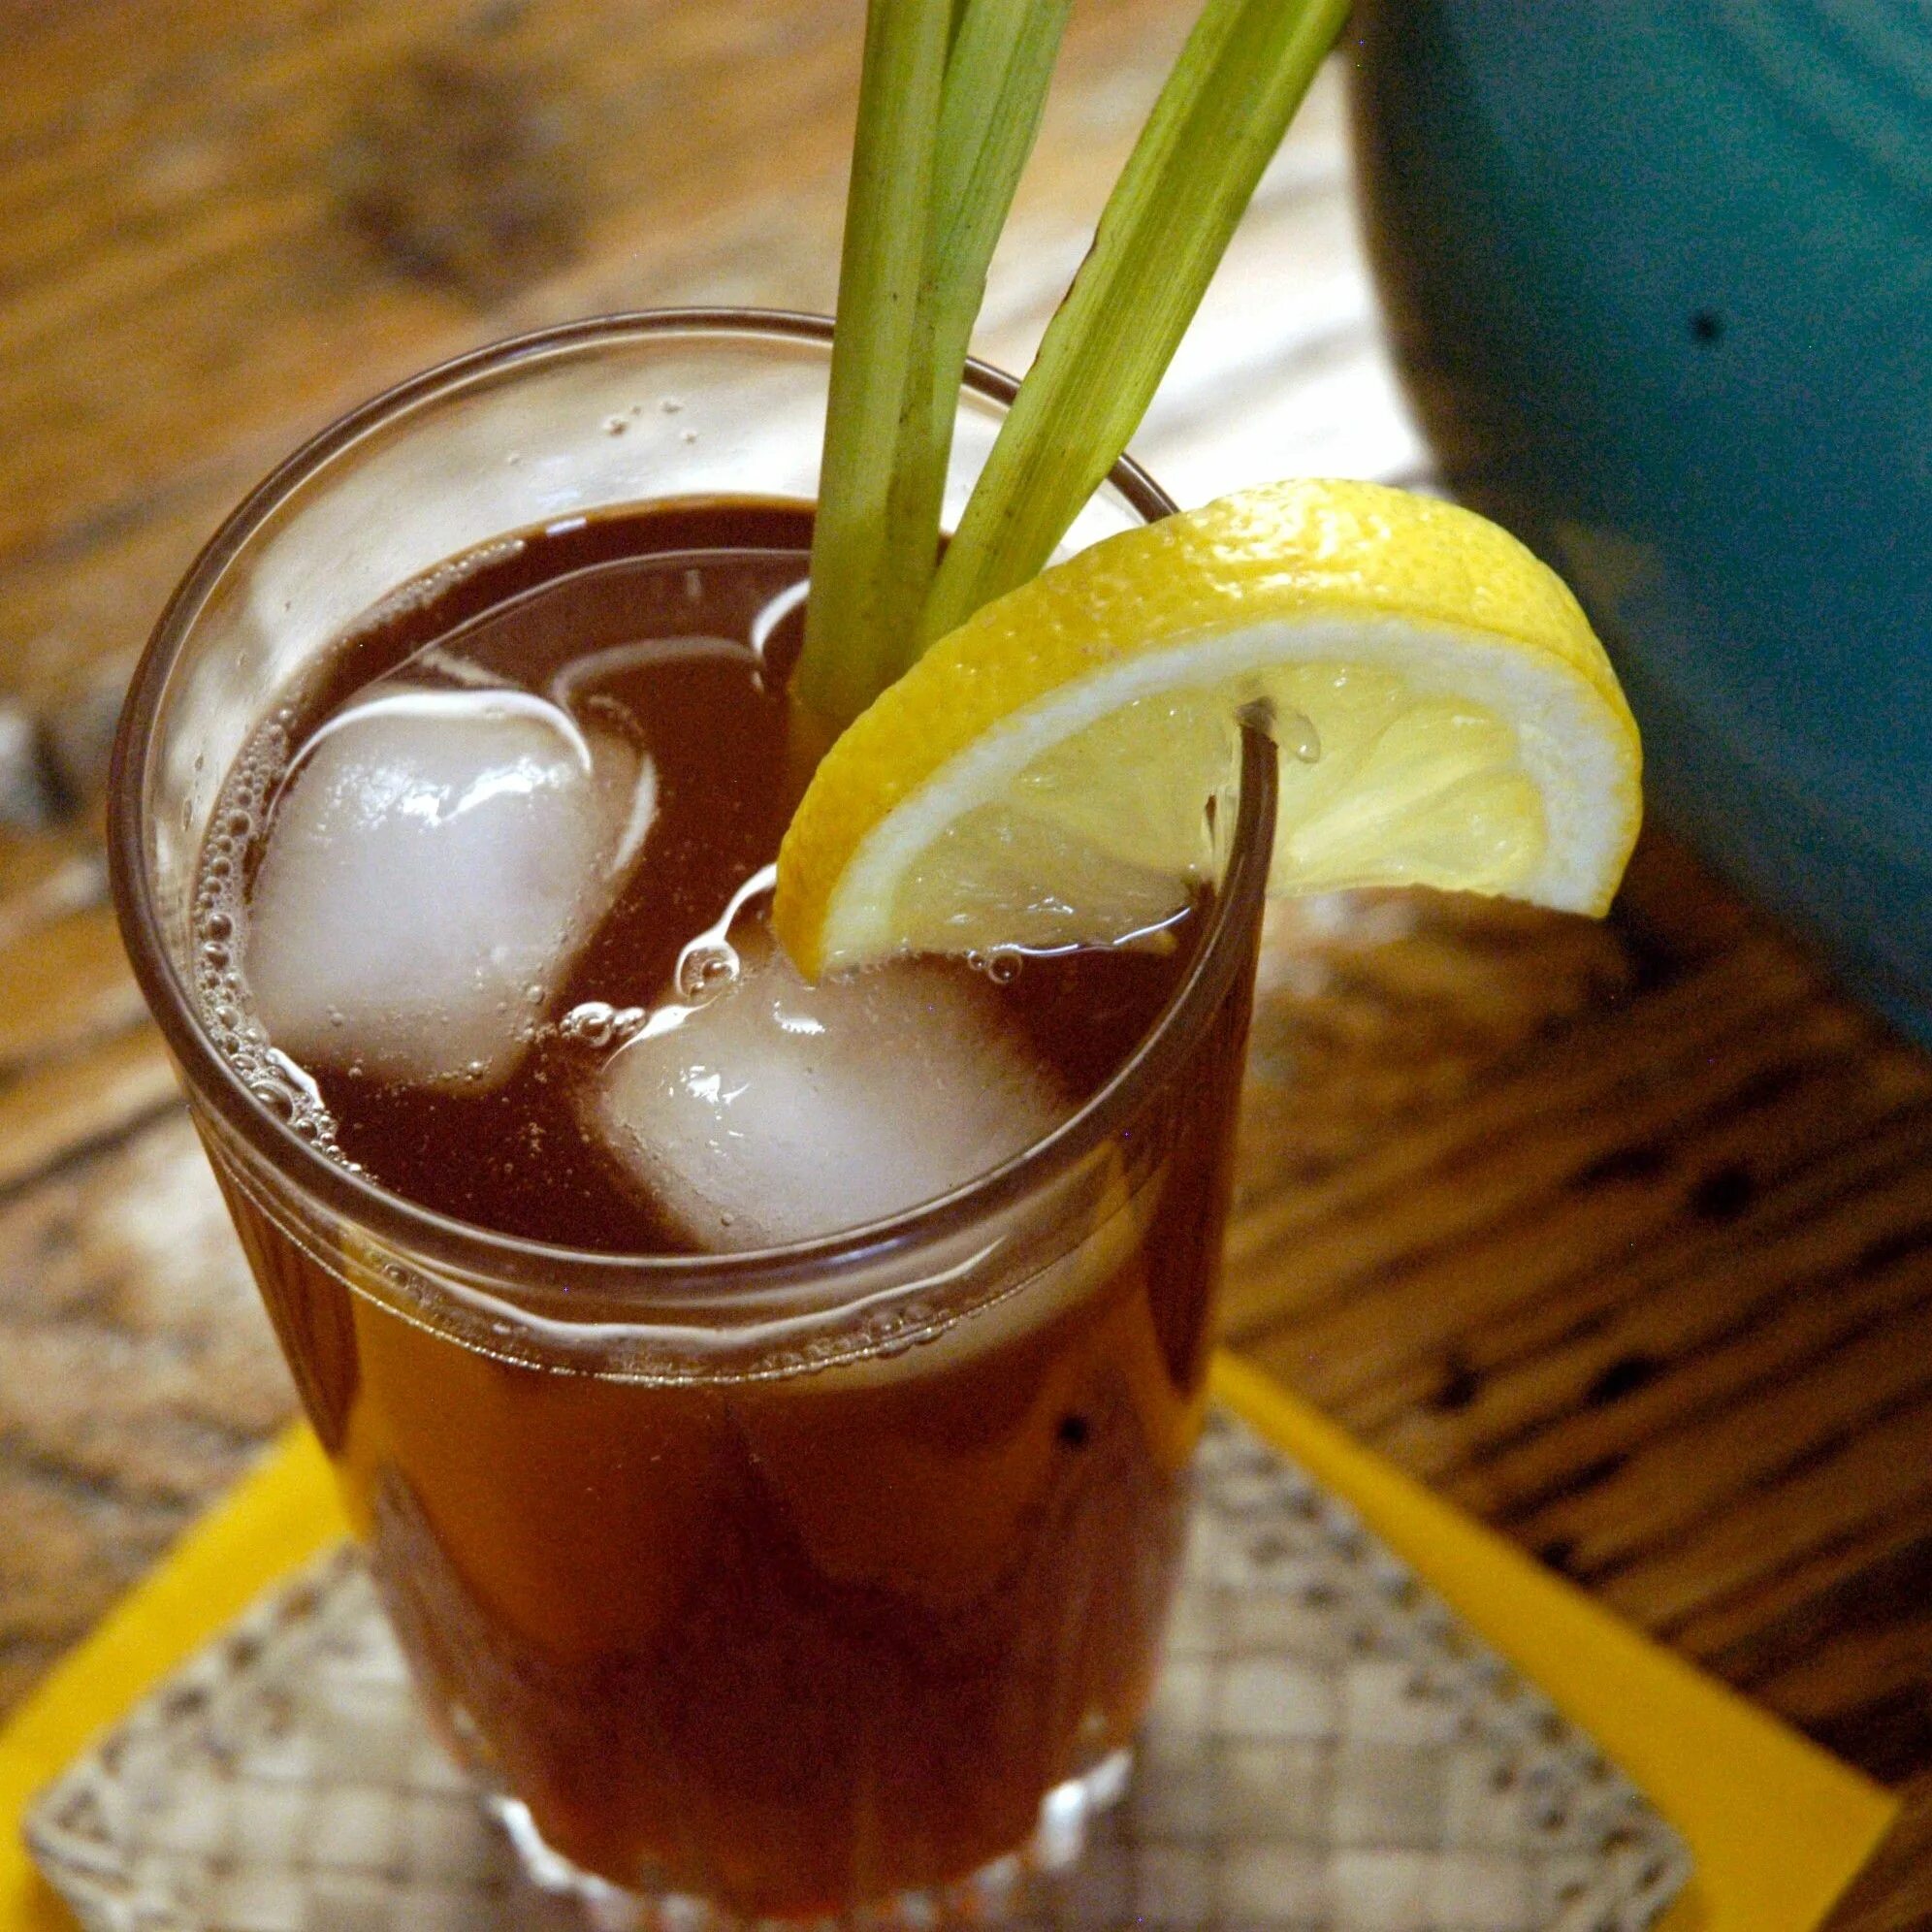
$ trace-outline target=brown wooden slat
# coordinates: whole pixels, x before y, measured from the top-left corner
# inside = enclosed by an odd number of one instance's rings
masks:
[[[1335,1396],[1371,1377],[1387,1349],[1413,1346],[1412,1330],[1386,1320],[1386,1307],[1399,1303],[1446,1339],[1454,1327],[1443,1296],[1467,1279],[1459,1260],[1466,1244],[1510,1212],[1548,1196],[1625,1145],[1670,1136],[1713,1107],[1749,1104],[1752,1081],[1796,1065],[1844,1036],[1847,1017],[1816,1004],[1805,977],[1762,947],[1711,963],[1680,983],[1560,1041],[1514,1078],[1485,1088],[1326,1180],[1239,1215],[1229,1242],[1231,1333],[1244,1341],[1293,1312],[1305,1373]],[[1612,1240],[1623,1239],[1624,1202],[1576,1200],[1553,1240],[1587,1241],[1592,1213],[1612,1218]],[[1265,1164],[1271,1155],[1265,1127],[1244,1143],[1248,1159]],[[1434,1294],[1415,1294],[1409,1283],[1434,1263]],[[1307,1104],[1304,1095],[1284,1095],[1284,1112]],[[1251,1282],[1260,1317],[1248,1317]]]
[[[532,11],[501,32],[460,3],[395,10],[364,0],[281,40],[279,58],[256,37],[225,34],[226,7],[170,8],[180,66],[113,118],[111,134],[70,120],[49,145],[48,164],[65,175],[105,140],[94,246],[0,315],[0,342],[20,371],[19,395],[49,399],[10,450],[0,549],[44,537],[108,486],[123,490],[163,472],[216,409],[231,429],[244,409],[287,415],[289,398],[325,381],[362,389],[421,357],[426,336],[460,323],[472,306],[464,286],[465,239],[436,263],[436,221],[481,224],[469,254],[489,254],[491,209],[477,206],[475,174],[499,145],[522,143],[565,209],[569,250],[612,247],[634,225],[667,235],[694,225],[762,171],[771,126],[801,125],[816,132],[825,165],[836,165],[851,89],[853,21],[840,10],[789,10],[778,26],[751,0],[685,0],[644,13],[613,4]],[[472,76],[472,147],[440,140],[435,116],[421,114],[408,146],[373,156],[401,212],[389,238],[359,221],[343,171],[388,95],[438,61]],[[168,355],[180,371],[224,370],[223,394],[179,381],[127,386],[91,379],[119,341],[150,347],[159,314],[174,324]],[[98,48],[80,51],[52,32],[22,65],[30,96],[66,86],[92,93]],[[199,146],[201,173],[157,221],[141,219],[160,160]],[[46,242],[29,223],[18,244],[30,251]],[[704,170],[687,165],[693,146],[710,149]],[[545,108],[563,115],[546,145]],[[567,102],[551,77],[568,75]]]
[[[1905,1791],[1901,1819],[1869,1868],[1860,1876],[1828,1922],[1827,1932],[1924,1932],[1932,1923],[1932,1775],[1916,1780]]]
[[[170,1063],[143,1004],[119,945],[96,831],[78,824],[48,832],[0,836],[0,1191],[15,1187],[80,1148],[111,1139],[177,1101],[177,1091]]]
[[[96,905],[46,920],[0,950],[0,1079],[10,1071],[70,1051],[106,1034],[125,1031],[145,1018],[145,1008],[120,948],[112,907]]]
[[[1892,1312],[1812,1363],[1807,1370],[1752,1384],[1737,1400],[1695,1410],[1695,1426],[1653,1435],[1602,1479],[1509,1520],[1512,1530],[1535,1547],[1562,1546],[1566,1567],[1592,1577],[1675,1547],[1684,1531],[1742,1506],[1839,1442],[1862,1421],[1932,1390],[1932,1283],[1915,1307]],[[1932,1420],[1918,1442],[1921,1483],[1932,1489]]]
[[[240,1472],[256,1447],[288,1414],[292,1398],[211,1180],[184,1116],[173,1110],[116,1147],[80,1159],[37,1186],[0,1203],[0,1703],[2,1710],[145,1569],[190,1518]],[[0,1101],[0,1147],[13,1145]]]
[[[1923,1274],[1908,1250],[1889,1271],[1884,1254],[1918,1227],[1925,1195],[1923,1161],[1932,1160],[1932,1113],[1884,1116],[1876,1130],[1845,1105],[1837,1082],[1819,1082],[1780,1109],[1745,1120],[1716,1144],[1681,1149],[1693,1175],[1687,1213],[1634,1220],[1627,1254],[1535,1278],[1530,1295],[1511,1295],[1509,1323],[1495,1323],[1487,1308],[1451,1342],[1431,1399],[1384,1417],[1354,1404],[1351,1418],[1386,1429],[1377,1437],[1435,1479],[1467,1474],[1486,1506],[1501,1506],[1546,1487],[1566,1467],[1626,1448],[1634,1437],[1805,1354],[1863,1320],[1867,1306],[1889,1307],[1924,1292]],[[1728,1143],[1803,1126],[1803,1164],[1790,1175],[1753,1179],[1753,1206],[1734,1217],[1698,1218],[1694,1202],[1710,1177],[1745,1172],[1728,1164]],[[1884,1154],[1874,1156],[1874,1132],[1884,1134]],[[1632,1191],[1650,1191],[1649,1179],[1627,1182]]]
[[[1849,1349],[1932,1299],[1925,1245],[1915,1245],[1889,1265],[1858,1269],[1862,1226],[1878,1230],[1869,1244],[1883,1252],[1890,1229],[1920,1229],[1932,1190],[1924,1168],[1905,1163],[1893,1187],[1855,1197],[1858,1208],[1756,1239],[1747,1251],[1734,1244],[1718,1245],[1701,1264],[1632,1271],[1659,1284],[1648,1295],[1639,1287],[1605,1325],[1567,1348],[1532,1360],[1522,1374],[1485,1383],[1497,1393],[1494,1411],[1514,1403],[1514,1426],[1493,1451],[1462,1442],[1468,1460],[1443,1455],[1434,1465],[1464,1497],[1494,1511],[1524,1510],[1561,1485],[1566,1471],[1598,1464],[1694,1420],[1699,1426],[1749,1396]],[[1740,1273],[1739,1253],[1750,1253],[1751,1268]],[[1932,1154],[1932,1130],[1918,1140]]]
[[[1854,1432],[1791,1475],[1735,1499],[1720,1517],[1699,1524],[1669,1547],[1595,1581],[1597,1592],[1618,1609],[1649,1627],[1668,1626],[1742,1586],[1764,1570],[1819,1548],[1838,1535],[1916,1504],[1932,1490],[1932,1397],[1921,1396],[1903,1406],[1867,1414]]]
[[[1484,1080],[1373,1146],[1332,1145],[1331,1162],[1240,1221],[1231,1241],[1230,1258],[1240,1267],[1278,1257],[1327,1282],[1326,1247],[1310,1244],[1311,1228],[1355,1215],[1370,1225],[1351,1236],[1359,1258],[1370,1259],[1387,1244],[1455,1235],[1480,1208],[1462,1183],[1465,1176],[1489,1184],[1488,1201],[1563,1171],[1563,1160],[1586,1161],[1611,1149],[1608,1125],[1624,1109],[1646,1105],[1668,1118],[1675,1089],[1726,1037],[1778,1023],[1801,1007],[1815,1028],[1848,1028],[1849,1016],[1817,1000],[1817,978],[1784,949],[1755,933],[1730,951],[1634,1000],[1606,1000],[1585,1027],[1558,1025],[1548,1037],[1512,1041],[1509,1055],[1484,1070]],[[1358,1035],[1365,1014],[1344,1017],[1336,1009],[1356,1003],[1388,1011],[1382,1028],[1400,1037],[1408,997],[1395,961],[1388,987],[1361,984],[1369,963],[1364,960],[1332,1002],[1267,1014],[1269,1035],[1288,1028],[1297,1075],[1276,1109],[1252,1106],[1243,1127],[1251,1149],[1264,1163],[1304,1143],[1310,1085],[1321,1081],[1323,1062],[1310,1053],[1294,1054],[1293,1034],[1330,1021],[1357,1027],[1356,1050],[1372,1045]],[[1511,1162],[1480,1159],[1506,1144],[1531,1162],[1526,1177],[1518,1179]],[[1568,1137],[1562,1159],[1541,1144],[1552,1130]],[[1416,1198],[1417,1183],[1433,1188],[1425,1200]]]
[[[0,830],[0,950],[11,947],[51,918],[103,903],[107,893],[107,872],[97,834],[88,826],[71,824],[45,831]]]
[[[1839,1622],[1840,1604],[1884,1587],[1887,1576],[1898,1564],[1916,1564],[1920,1547],[1932,1536],[1932,1496],[1819,1546],[1783,1567],[1767,1566],[1744,1588],[1719,1599],[1672,1627],[1672,1640],[1693,1655],[1709,1660],[1732,1681],[1748,1685],[1773,1668],[1810,1654]]]
[[[1835,1629],[1809,1657],[1783,1672],[1754,1681],[1754,1693],[1804,1723],[1816,1725],[1856,1707],[1908,1694],[1923,1694],[1932,1676],[1932,1609],[1916,1616],[1901,1615],[1872,1626]],[[1932,1601],[1932,1545],[1920,1545],[1914,1569],[1920,1606]]]
[[[72,1056],[47,1061],[0,1086],[0,1190],[23,1184],[81,1148],[108,1141],[178,1103],[178,1087],[157,1030],[145,1023]]]

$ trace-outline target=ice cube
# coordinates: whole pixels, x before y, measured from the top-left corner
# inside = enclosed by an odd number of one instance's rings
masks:
[[[527,692],[390,688],[329,722],[311,742],[278,802],[249,905],[241,962],[260,1018],[274,1045],[301,1063],[361,1069],[393,1079],[489,1086],[508,1077],[564,972],[601,918],[649,826],[656,795],[651,762],[616,737],[587,736],[565,711]]]
[[[937,1197],[1002,1163],[1052,1129],[1069,1111],[1049,1072],[1032,1059],[999,1011],[992,987],[934,962],[899,962],[808,986],[769,942],[743,948],[736,979],[706,1004],[684,1011],[677,1026],[649,1029],[603,1063],[588,1111],[594,1129],[692,1240],[708,1250],[742,1250],[806,1240],[885,1218]]]

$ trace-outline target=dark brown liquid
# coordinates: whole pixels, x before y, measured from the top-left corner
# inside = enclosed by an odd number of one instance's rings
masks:
[[[374,682],[407,668],[426,645],[536,692],[573,662],[649,639],[666,648],[573,686],[571,706],[585,724],[622,732],[655,760],[658,817],[625,889],[549,1003],[548,1021],[509,1080],[489,1091],[359,1078],[338,1066],[311,1064],[344,1153],[392,1189],[453,1217],[528,1239],[616,1253],[678,1253],[693,1244],[583,1128],[580,1100],[593,1056],[553,1023],[583,1002],[648,1009],[666,1000],[680,949],[718,920],[742,883],[773,859],[810,765],[797,745],[785,685],[802,631],[796,608],[761,637],[759,616],[806,575],[810,512],[789,505],[733,503],[608,514],[559,533],[526,532],[519,554],[467,574],[453,592],[358,635],[305,696],[289,735],[296,748]],[[999,1005],[1069,1106],[1090,1096],[1146,1033],[1183,973],[1201,917],[1184,915],[1157,948],[1095,949],[1029,960],[995,991]],[[984,992],[987,977],[957,961],[945,967]]]
[[[1042,1793],[1128,1742],[1145,1704],[1183,1531],[1186,1462],[1199,1417],[1248,991],[1238,980],[1185,1078],[1146,1097],[1112,1156],[1141,1214],[1137,1236],[976,1342],[975,1320],[887,1365],[674,1387],[542,1370],[478,1353],[384,1306],[348,1250],[335,1266],[314,1232],[299,1245],[255,1203],[216,1145],[216,1165],[309,1411],[334,1458],[404,1646],[454,1747],[527,1800],[555,1849],[618,1884],[696,1890],[749,1914],[812,1915],[958,1877],[1028,1837]],[[794,506],[730,502],[637,512],[547,535],[354,637],[297,706],[296,742],[370,684],[457,630],[463,656],[534,688],[563,663],[619,643],[708,636],[731,646],[659,652],[579,693],[658,759],[659,818],[625,895],[552,998],[548,1020],[585,1000],[647,1008],[662,999],[679,950],[773,854],[804,772],[782,688],[796,619],[754,650],[757,616],[803,574],[810,520]],[[391,1189],[452,1215],[527,1238],[620,1252],[675,1252],[685,1238],[581,1128],[582,1046],[550,1028],[497,1091],[414,1087],[314,1068],[345,1153]],[[1070,1103],[1094,1091],[1143,1038],[1175,991],[1207,918],[1197,907],[1166,948],[1027,959],[997,1000]]]

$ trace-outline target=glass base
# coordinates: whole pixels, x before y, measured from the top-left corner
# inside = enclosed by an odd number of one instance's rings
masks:
[[[933,1932],[933,1928],[971,1923],[982,1927],[1014,1910],[1027,1880],[1067,1870],[1083,1854],[1093,1821],[1124,1794],[1132,1769],[1132,1750],[1120,1749],[1080,1776],[1056,1786],[1043,1799],[1036,1830],[1026,1845],[948,1884],[866,1904],[838,1918],[745,1920],[700,1897],[682,1893],[642,1894],[621,1888],[582,1869],[554,1851],[541,1837],[527,1806],[515,1799],[493,1795],[487,1802],[511,1842],[530,1880],[546,1892],[574,1899],[596,1932],[752,1932],[753,1927],[876,1927],[878,1932]]]

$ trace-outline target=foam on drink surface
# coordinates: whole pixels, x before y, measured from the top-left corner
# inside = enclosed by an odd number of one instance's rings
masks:
[[[204,838],[191,928],[191,965],[196,998],[213,1040],[257,1101],[332,1158],[355,1167],[339,1146],[333,1118],[312,1078],[269,1037],[241,966],[248,925],[246,880],[251,852],[257,850],[272,813],[272,799],[289,765],[292,711],[284,707],[258,727],[223,783]]]

